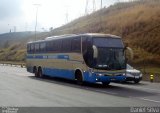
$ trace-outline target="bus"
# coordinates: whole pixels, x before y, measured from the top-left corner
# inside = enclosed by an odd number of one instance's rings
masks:
[[[124,45],[121,37],[109,34],[89,33],[85,33],[87,34],[71,34],[56,36],[49,37],[43,40],[41,40],[30,42],[27,43],[27,48],[26,63],[27,71],[34,74],[37,77],[41,77],[45,76],[56,77],[64,78],[65,79],[76,80],[78,84],[81,84],[85,82],[96,83],[100,82],[104,85],[108,85],[111,82],[117,81],[122,82],[120,81],[125,81],[126,77],[125,76],[126,66],[125,47]]]

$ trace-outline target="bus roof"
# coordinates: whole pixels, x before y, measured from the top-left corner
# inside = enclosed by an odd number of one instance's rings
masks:
[[[114,35],[109,34],[95,33],[86,33],[84,34],[67,34],[55,36],[47,37],[43,40],[40,40],[28,42],[29,43],[37,42],[41,42],[49,40],[59,39],[68,38],[80,36],[84,36],[95,37],[100,37],[98,38],[107,37],[105,38],[109,37],[116,38],[121,38],[121,37]]]

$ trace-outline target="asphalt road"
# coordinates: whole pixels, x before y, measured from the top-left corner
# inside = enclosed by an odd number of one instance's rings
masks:
[[[4,66],[0,65],[0,106],[8,106],[31,107],[107,107],[111,106],[114,107],[120,107],[143,106],[160,106],[160,84],[158,83],[141,82],[140,84],[126,83],[124,84],[112,83],[107,87],[103,87],[102,85],[98,84],[87,84],[83,86],[78,86],[75,82],[71,81],[53,78],[45,78],[43,79],[34,77],[33,74],[28,73],[25,68],[6,66]]]

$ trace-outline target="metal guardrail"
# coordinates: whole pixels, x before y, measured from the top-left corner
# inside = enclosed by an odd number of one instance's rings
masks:
[[[18,63],[14,62],[16,63],[12,62],[0,62],[0,65],[8,66],[12,66],[16,67],[20,66],[21,68],[25,68],[26,66],[26,64],[24,63]]]

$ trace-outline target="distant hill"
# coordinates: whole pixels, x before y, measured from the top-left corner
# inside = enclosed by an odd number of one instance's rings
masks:
[[[26,47],[26,43],[30,41],[34,41],[35,39],[35,32],[13,32],[15,33],[10,33],[0,34],[0,61],[25,61]],[[49,36],[50,33],[46,32],[37,32],[37,36],[36,34],[37,39],[42,39],[48,36]]]
[[[121,36],[125,42],[129,44],[129,46],[133,48],[134,52],[134,63],[142,64],[142,63],[146,62],[149,64],[153,64],[160,65],[160,12],[160,0],[138,0],[140,1],[128,2],[118,3],[107,8],[104,8],[89,15],[84,16],[77,19],[63,26],[52,31],[52,34],[56,35],[60,34],[77,33],[94,32],[103,33],[107,33]]]
[[[30,32],[32,31],[28,32],[14,32],[10,33],[0,34],[0,48],[6,47],[8,45],[9,46],[15,44],[21,44],[19,43],[25,44],[26,42],[35,40],[35,32]],[[37,32],[37,39],[41,39],[46,36],[49,36],[44,34],[49,34],[45,32],[46,33],[42,32]]]
[[[25,41],[35,33],[33,32],[16,32],[14,33],[10,33],[0,34],[0,48],[3,48],[8,47],[8,46],[13,44],[14,43],[20,43]]]
[[[151,64],[160,66],[160,12],[160,0],[138,0],[140,1],[128,2],[118,3],[111,6],[107,8],[104,8],[93,13],[79,18],[65,25],[55,29],[48,33],[39,33],[37,37],[39,38],[37,39],[42,39],[48,36],[53,35],[57,35],[74,33],[76,34],[89,32],[96,33],[107,33],[121,36],[123,38],[124,42],[128,43],[129,46],[133,48],[134,52],[134,61],[131,62],[134,64]],[[18,42],[22,41],[26,43],[29,40],[34,40],[34,33],[28,34],[23,33],[21,34],[20,32],[19,37],[13,34],[3,34],[3,36],[0,35],[0,46],[4,46],[4,42],[8,40],[12,42]],[[4,55],[4,51],[3,53],[1,49],[0,54],[0,60],[4,60],[2,56]],[[10,49],[12,45],[13,46],[14,45],[10,44]],[[24,51],[22,52],[25,52],[25,48]],[[11,59],[14,60],[14,58]],[[12,37],[14,36],[15,38]]]

